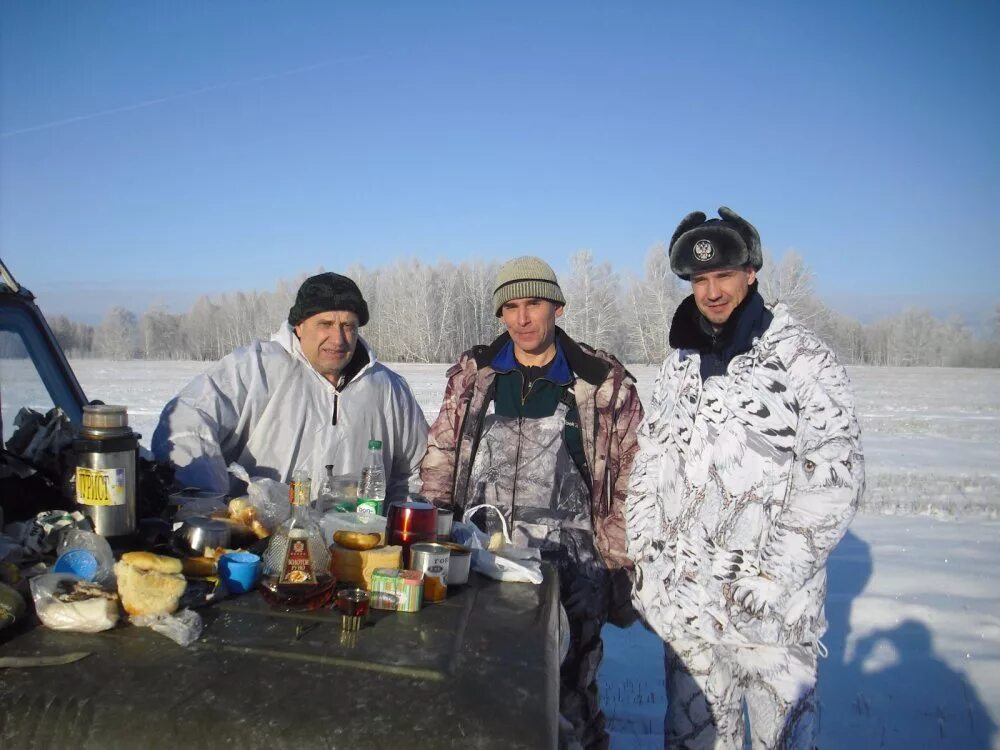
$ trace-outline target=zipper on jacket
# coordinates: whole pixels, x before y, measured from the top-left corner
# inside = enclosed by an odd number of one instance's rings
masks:
[[[515,462],[511,501],[511,507],[510,528],[512,536],[514,527],[516,499],[517,493],[520,456],[523,439],[523,417],[518,417],[518,433],[517,448],[515,456]]]

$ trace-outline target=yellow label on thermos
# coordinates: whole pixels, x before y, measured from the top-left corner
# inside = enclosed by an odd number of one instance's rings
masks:
[[[82,467],[76,467],[76,495],[78,504],[93,506],[118,506],[126,504],[125,470],[120,468],[116,469],[90,469]]]

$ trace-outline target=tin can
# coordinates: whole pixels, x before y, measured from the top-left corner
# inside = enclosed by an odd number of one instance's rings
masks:
[[[450,538],[453,520],[453,510],[444,508],[438,508],[437,515],[437,527],[436,529],[438,542],[447,542]]]
[[[388,568],[378,568],[373,571],[370,588],[370,607],[377,609],[405,612],[415,612],[419,610],[422,602],[423,584],[423,574],[417,571]]]
[[[445,545],[438,543],[419,543],[411,545],[410,552],[410,567],[414,570],[421,571],[424,575],[423,598],[425,602],[440,602],[446,598],[447,592],[448,574],[451,550]]]

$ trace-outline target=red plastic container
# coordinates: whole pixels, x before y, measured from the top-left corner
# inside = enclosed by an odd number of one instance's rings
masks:
[[[409,552],[411,544],[425,542],[435,542],[437,537],[437,508],[429,502],[408,500],[406,501],[393,501],[389,506],[387,513],[387,539],[389,545],[400,545],[403,549],[403,568],[409,567],[410,558]]]

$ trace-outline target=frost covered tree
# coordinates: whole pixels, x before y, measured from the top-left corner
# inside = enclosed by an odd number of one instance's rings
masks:
[[[137,348],[138,324],[135,314],[119,306],[115,306],[106,315],[95,334],[95,348],[99,356],[115,360],[129,360],[135,357]]]
[[[618,276],[609,263],[595,264],[590,250],[582,250],[571,256],[569,277],[561,285],[567,300],[566,312],[562,320],[563,327],[570,336],[595,348],[603,349],[621,355],[624,342],[624,326],[620,313],[619,298],[620,288]]]
[[[182,327],[182,316],[169,314],[163,306],[155,306],[146,312],[139,320],[139,334],[142,356],[146,359],[176,359],[186,354],[186,348],[183,340]]]
[[[663,243],[653,246],[647,253],[644,278],[630,280],[623,311],[628,347],[629,360],[646,363],[659,363],[670,353],[669,330],[676,308],[689,292],[678,277],[671,271],[667,247]]]
[[[461,263],[457,270],[460,281],[459,295],[461,300],[459,336],[454,348],[455,356],[477,344],[491,342],[500,332],[502,327],[497,318],[492,304],[494,283],[498,266],[496,262],[477,261]]]
[[[78,357],[85,357],[92,355],[95,327],[84,323],[72,321],[62,314],[49,319],[49,325],[57,341],[67,356]]]
[[[813,321],[825,313],[827,309],[817,299],[814,287],[814,275],[797,252],[789,251],[779,262],[775,262],[771,254],[765,254],[764,266],[761,271],[759,284],[760,292],[767,304],[781,303],[787,306],[794,318],[807,325],[811,325]]]

